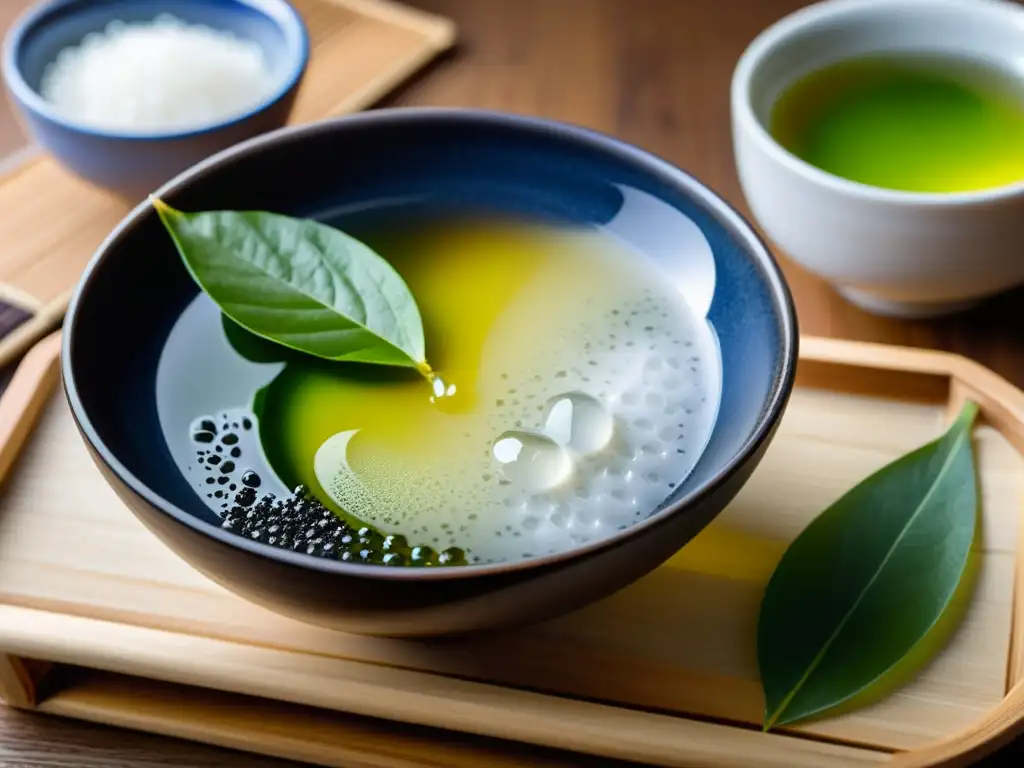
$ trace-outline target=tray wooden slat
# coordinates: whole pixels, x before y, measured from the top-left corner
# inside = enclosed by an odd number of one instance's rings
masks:
[[[29,707],[35,704],[35,683],[22,659],[13,656],[0,654],[0,699],[15,707]]]
[[[618,758],[673,765],[756,766],[847,765],[917,760],[1010,732],[1017,728],[1024,685],[1017,685],[1021,629],[1014,621],[1024,464],[1020,449],[1024,395],[981,368],[947,355],[814,339],[804,340],[798,386],[777,437],[754,477],[724,514],[662,568],[611,598],[560,619],[500,638],[420,641],[359,637],[303,625],[240,600],[200,576],[162,546],[124,508],[91,465],[61,394],[38,385],[54,379],[59,337],[53,337],[29,354],[0,404],[0,439],[17,412],[40,417],[0,492],[0,648],[15,656],[88,666],[115,672]],[[860,710],[766,735],[757,730],[763,704],[754,661],[754,628],[761,590],[787,543],[825,506],[864,475],[941,433],[966,394],[982,401],[984,420],[975,430],[983,513],[975,591],[962,624],[932,663],[886,699]],[[28,428],[6,431],[15,452]]]
[[[769,768],[843,768],[883,763],[888,756],[883,752],[647,712],[331,657],[311,658],[304,654],[8,606],[0,609],[2,644],[18,653],[34,653],[59,661],[147,678],[254,696],[430,727],[443,728],[602,756],[679,768],[692,768],[696,754],[701,768],[748,768],[753,765]]]
[[[396,728],[392,723],[274,701],[78,668],[60,669],[53,689],[37,710],[41,712],[192,740],[228,748],[252,751],[256,733],[260,754],[335,768],[543,768],[627,768],[632,764],[590,760],[576,753],[555,752],[517,743],[407,726]]]

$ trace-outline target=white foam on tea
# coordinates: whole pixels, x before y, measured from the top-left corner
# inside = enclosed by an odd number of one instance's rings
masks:
[[[627,278],[615,270],[616,279],[544,272],[506,308],[488,337],[476,386],[480,405],[473,416],[451,416],[451,426],[432,448],[413,455],[394,451],[355,428],[325,441],[313,462],[319,483],[338,505],[386,533],[398,533],[436,547],[461,546],[474,562],[508,561],[551,553],[610,535],[652,514],[690,473],[708,442],[717,414],[721,388],[720,355],[710,326],[693,312],[678,292],[654,273]],[[550,322],[543,334],[523,333],[552,302],[561,310],[547,313]]]

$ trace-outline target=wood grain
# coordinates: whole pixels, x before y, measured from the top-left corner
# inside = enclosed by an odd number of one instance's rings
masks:
[[[732,66],[746,43],[764,26],[803,3],[792,0],[723,0],[717,3],[682,0],[410,0],[414,6],[454,18],[460,30],[461,50],[385,104],[478,106],[555,117],[607,131],[652,150],[693,172],[747,214],[735,175],[729,135],[727,89]],[[1004,296],[969,314],[937,322],[900,322],[874,318],[844,303],[828,286],[781,259],[794,292],[804,332],[953,350],[979,360],[1017,384],[1024,384],[1024,357],[1016,321],[1020,292]],[[0,767],[63,766],[67,768],[149,766],[268,766],[248,755],[233,755],[171,741],[16,716],[0,715]],[[31,284],[45,290],[47,267],[27,265]],[[928,379],[910,378],[906,386],[934,390]],[[1004,757],[1006,765],[1019,765],[1023,747]],[[17,235],[0,231],[0,241],[8,248]],[[86,227],[96,220],[94,214],[83,219]]]
[[[964,732],[915,752],[895,755],[890,768],[927,768],[938,765],[948,768],[964,768],[993,753],[993,749],[1010,747],[1013,738],[1021,733],[1021,720],[1024,716],[1024,683],[1017,683],[1010,691],[1002,705],[991,716]]]
[[[274,696],[331,710],[338,708],[420,726],[440,725],[471,733],[615,759],[626,758],[672,768],[821,768],[856,768],[883,765],[889,756],[884,752],[711,723],[511,689],[467,683],[458,680],[330,659],[325,663],[296,654],[124,626],[9,607],[0,607],[4,645],[19,650],[33,647],[53,657],[80,660],[83,664],[109,671],[116,667],[141,677],[209,687],[250,696]],[[269,733],[252,728],[246,747],[260,752],[269,746]],[[69,632],[69,644],[57,639],[62,632]],[[48,635],[40,644],[40,629]]]
[[[513,743],[408,726],[398,731],[388,722],[223,693],[76,668],[66,668],[41,707],[41,712],[117,724],[150,732],[177,735],[222,746],[244,749],[251,746],[254,731],[259,733],[264,753],[296,756],[311,764],[340,768],[470,768],[485,764],[490,768],[511,768],[528,765],[534,768],[586,767],[598,764],[582,756]],[[629,764],[603,761],[599,764],[611,768]]]
[[[0,654],[0,700],[16,707],[27,708],[33,706],[36,702],[35,683],[22,659],[10,655]]]
[[[0,710],[0,765],[4,768],[142,768],[259,768],[299,768],[304,764],[291,761],[277,760],[194,743],[43,715],[10,710]]]

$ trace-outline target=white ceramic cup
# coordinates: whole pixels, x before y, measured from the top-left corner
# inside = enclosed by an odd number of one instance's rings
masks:
[[[829,281],[851,302],[873,313],[910,317],[934,316],[964,309],[996,293],[1024,283],[1024,182],[978,191],[958,193],[915,193],[879,188],[843,179],[804,162],[775,142],[766,127],[772,106],[785,88],[809,72],[836,61],[862,55],[889,52],[946,53],[983,60],[1020,75],[1024,90],[1024,6],[1001,0],[829,0],[795,12],[763,31],[744,52],[734,71],[731,93],[734,151],[743,193],[759,226],[787,257]]]

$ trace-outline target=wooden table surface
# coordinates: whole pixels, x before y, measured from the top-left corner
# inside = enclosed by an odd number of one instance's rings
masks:
[[[565,120],[608,132],[658,154],[689,171],[747,214],[732,160],[727,87],[736,58],[756,33],[775,19],[805,3],[798,0],[446,0],[409,0],[412,5],[447,15],[459,24],[461,47],[387,101],[386,106],[426,105],[486,107]],[[826,284],[780,258],[796,299],[803,333],[948,349],[974,358],[1024,387],[1024,347],[1013,308],[1024,296],[1017,290],[967,314],[933,322],[907,322],[875,318],[843,302]],[[0,768],[147,768],[156,766],[266,768],[287,764],[166,739],[0,710]],[[0,155],[20,141],[8,115],[0,113]],[[1021,764],[1024,742],[985,766]],[[26,1],[0,0],[0,25]]]

